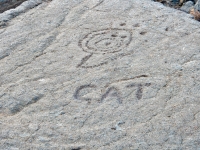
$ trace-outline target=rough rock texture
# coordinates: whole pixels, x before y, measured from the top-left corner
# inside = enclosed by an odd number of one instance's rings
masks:
[[[193,8],[194,4],[192,1],[187,1],[187,2],[183,4],[183,6],[179,9],[183,11],[184,11],[188,13],[190,13],[190,10]],[[197,8],[196,10],[198,10]]]
[[[175,9],[167,8],[158,3],[146,0],[54,0],[50,3],[46,2],[10,20],[5,26],[0,29],[0,149],[5,150],[96,150],[103,150],[107,149],[116,150],[143,150],[147,149],[152,150],[200,150],[200,144],[200,46],[199,42],[200,32],[200,24],[190,18],[191,16]]]
[[[200,0],[197,0],[197,1],[194,7],[196,10],[200,11]]]
[[[3,27],[7,26],[9,20],[13,19],[14,18],[22,13],[23,13],[32,8],[33,8],[42,3],[42,0],[28,0],[24,2],[19,6],[15,9],[10,9],[9,10],[6,9],[8,8],[3,5],[0,9],[0,10],[8,10],[6,11],[4,13],[0,14],[0,28]],[[13,5],[9,4],[8,3],[8,7],[13,7]],[[15,3],[19,4],[19,1],[18,1]],[[21,4],[21,1],[20,2]]]
[[[23,2],[27,0],[0,0],[0,13],[1,13],[9,9],[14,8],[17,6],[18,6]]]

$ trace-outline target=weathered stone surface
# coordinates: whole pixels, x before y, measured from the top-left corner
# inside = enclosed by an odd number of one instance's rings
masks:
[[[0,13],[1,13],[9,9],[10,9],[14,8],[18,6],[25,1],[27,0],[0,0]]]
[[[200,1],[198,0],[197,1],[194,7],[196,10],[200,11]]]
[[[60,149],[65,150],[114,149],[118,150],[127,149],[200,149],[200,130],[199,126],[200,114],[200,49],[199,41],[200,24],[185,13],[177,10],[165,7],[158,3],[146,0],[61,0],[54,0],[42,4],[10,20],[5,26],[0,29],[0,140],[0,149],[12,150],[16,149],[25,150],[29,149],[46,150]]]
[[[192,8],[193,8],[194,4],[192,1],[187,1],[187,2],[183,4],[183,6],[179,9],[188,13],[189,13]]]
[[[24,0],[22,1],[10,1],[10,3],[6,3],[8,6],[7,7],[3,5],[0,8],[0,13],[4,11],[4,13],[0,14],[0,28],[6,26],[8,21],[14,18],[22,13],[23,13],[32,8],[33,8],[38,5],[42,3],[42,0],[28,0],[26,1]],[[21,4],[19,3],[23,3],[15,9],[9,9],[7,8],[16,7],[14,6]],[[24,1],[25,1],[24,3],[23,1]],[[6,12],[5,10],[7,10]]]

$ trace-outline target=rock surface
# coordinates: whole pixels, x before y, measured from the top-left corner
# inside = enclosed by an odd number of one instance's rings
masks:
[[[27,0],[0,0],[0,13],[1,13],[9,9],[14,8],[18,6],[25,1]]]
[[[197,1],[194,7],[196,10],[200,11],[200,0],[197,0]]]
[[[114,150],[143,149],[161,150],[167,149],[200,150],[200,144],[200,49],[199,41],[200,31],[200,23],[192,19],[190,15],[180,11],[162,6],[161,4],[146,0],[54,0],[50,2],[44,2],[40,5],[15,17],[0,28],[0,144],[0,150],[25,150],[29,149],[40,150],[82,150],[97,149],[101,150],[110,149]],[[1,21],[2,17],[6,14],[1,14]]]
[[[183,4],[183,6],[179,9],[188,13],[190,13],[190,10],[193,8],[194,4],[192,1],[187,1],[187,2]]]

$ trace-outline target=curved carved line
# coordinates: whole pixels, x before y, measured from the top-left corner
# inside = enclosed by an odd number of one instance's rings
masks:
[[[74,98],[78,100],[82,100],[78,98],[81,97],[79,95],[80,91],[85,88],[94,88],[97,86],[89,84],[87,85],[83,85],[77,88],[74,94]],[[87,100],[91,100],[89,99],[84,99]]]

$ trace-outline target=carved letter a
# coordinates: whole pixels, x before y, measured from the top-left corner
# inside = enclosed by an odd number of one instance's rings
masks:
[[[116,97],[119,103],[122,103],[120,94],[119,90],[114,87],[110,87],[105,93],[106,94],[103,94],[101,98],[101,102],[106,98],[109,96],[111,96]]]

